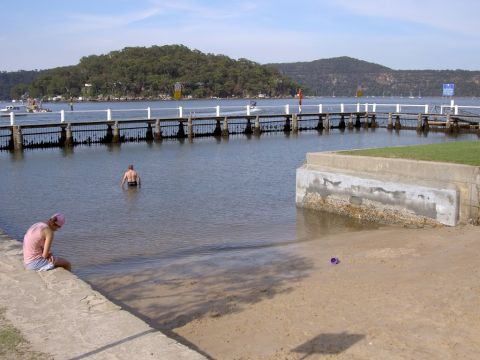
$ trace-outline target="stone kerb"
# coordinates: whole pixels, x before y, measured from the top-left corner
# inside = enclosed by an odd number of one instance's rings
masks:
[[[451,225],[470,222],[477,224],[480,222],[479,200],[480,194],[480,167],[454,164],[360,156],[343,155],[336,153],[307,153],[306,164],[297,170],[297,206],[315,208],[360,217],[364,217],[385,222],[430,222]]]
[[[0,307],[6,308],[6,316],[32,346],[34,350],[49,354],[56,359],[172,359],[195,360],[206,359],[202,355],[188,348],[149,326],[143,321],[114,304],[73,274],[60,268],[45,272],[25,271],[22,264],[22,247],[20,242],[11,238],[0,229],[0,303]]]

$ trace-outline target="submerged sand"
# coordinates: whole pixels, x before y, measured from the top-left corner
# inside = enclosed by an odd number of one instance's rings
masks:
[[[182,342],[215,359],[433,359],[478,359],[480,352],[480,227],[461,226],[454,228],[445,227],[416,229],[393,227],[329,236],[317,241],[307,241],[291,247],[289,256],[258,267],[247,263],[229,271],[213,271],[191,276],[166,279],[160,274],[145,272],[136,276],[125,276],[103,281],[99,283],[107,292],[133,312]],[[330,263],[331,256],[338,256],[340,263],[336,265]]]

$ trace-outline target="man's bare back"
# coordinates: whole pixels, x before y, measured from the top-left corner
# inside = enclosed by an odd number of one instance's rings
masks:
[[[137,172],[133,169],[133,165],[129,165],[128,169],[124,174],[121,184],[122,188],[124,184],[126,181],[128,186],[140,186],[141,182],[140,177]]]

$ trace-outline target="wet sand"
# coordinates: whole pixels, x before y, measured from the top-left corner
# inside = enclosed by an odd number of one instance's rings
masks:
[[[480,227],[460,226],[417,229],[394,227],[328,236],[317,241],[307,241],[288,248],[288,255],[260,266],[247,262],[229,270],[212,269],[201,273],[169,278],[154,269],[132,276],[124,276],[99,281],[97,285],[137,315],[147,320],[154,326],[214,359],[457,359],[477,359],[480,352]],[[336,266],[330,263],[331,256],[337,256],[341,261]]]

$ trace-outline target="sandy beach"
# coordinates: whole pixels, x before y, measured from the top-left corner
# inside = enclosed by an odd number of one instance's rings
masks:
[[[154,326],[213,359],[471,359],[477,359],[480,351],[480,271],[478,267],[480,250],[480,227],[460,226],[455,228],[446,227],[411,229],[400,227],[391,227],[345,234],[338,234],[316,241],[308,241],[298,244],[288,258],[257,268],[248,265],[236,272],[214,272],[189,278],[162,280],[160,275],[153,285],[149,272],[133,277],[123,277],[105,281],[101,286],[136,314],[146,319]],[[334,265],[329,263],[332,256],[338,257],[341,263]],[[133,285],[136,293],[130,291]]]

